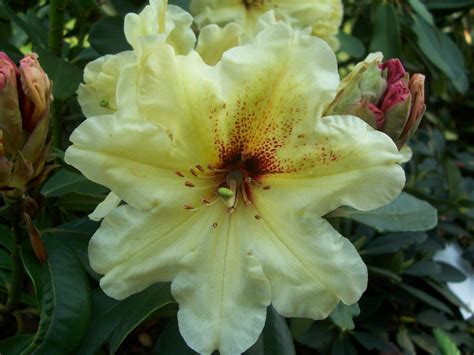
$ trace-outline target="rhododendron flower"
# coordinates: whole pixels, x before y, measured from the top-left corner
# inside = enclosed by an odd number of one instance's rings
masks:
[[[326,40],[336,50],[338,46],[338,42],[335,36],[338,32],[343,16],[343,6],[341,0],[313,0],[305,1],[281,0],[191,0],[190,9],[191,13],[195,16],[195,21],[201,28],[208,24],[224,25],[233,22],[237,23],[243,26],[248,37],[253,37],[258,32],[256,29],[258,20],[261,15],[270,10],[274,10],[277,19],[282,20],[291,25],[296,29],[303,29],[309,27],[314,35]]]
[[[269,303],[284,317],[326,318],[338,303],[352,304],[358,301],[367,286],[367,269],[353,245],[322,217],[342,205],[368,211],[391,202],[404,187],[405,175],[399,164],[402,157],[392,139],[353,116],[320,117],[326,105],[334,99],[339,82],[335,55],[326,42],[315,37],[295,33],[288,25],[276,24],[260,32],[252,44],[231,48],[215,66],[208,66],[196,52],[177,56],[169,44],[157,42],[143,47],[143,54],[137,64],[125,67],[120,77],[117,94],[118,111],[113,115],[89,118],[71,135],[72,146],[67,150],[66,160],[83,172],[86,177],[108,187],[126,203],[111,212],[91,239],[89,253],[91,268],[103,275],[99,284],[110,297],[123,299],[158,282],[172,281],[171,291],[179,305],[178,319],[180,331],[188,345],[198,352],[209,353],[216,349],[223,354],[241,353],[255,343],[264,325]]]
[[[101,57],[87,65],[84,72],[84,84],[81,84],[78,90],[78,100],[85,116],[89,117],[116,112],[116,87],[121,72],[127,65],[136,63],[136,57],[141,55],[143,43],[155,41],[165,42],[171,45],[178,54],[186,54],[194,48],[196,40],[195,35],[191,28],[193,20],[191,15],[177,6],[167,4],[167,0],[150,0],[150,4],[145,7],[140,14],[130,13],[126,15],[124,32],[127,40],[134,50],[121,52],[115,55],[108,55]]]

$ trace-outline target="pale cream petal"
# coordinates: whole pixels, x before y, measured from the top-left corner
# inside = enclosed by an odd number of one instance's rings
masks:
[[[270,286],[263,272],[260,262],[252,255],[247,252],[238,220],[229,216],[221,206],[216,206],[222,215],[221,219],[217,220],[218,226],[202,240],[200,248],[189,254],[182,261],[182,270],[177,275],[172,284],[172,292],[179,305],[178,319],[180,331],[188,345],[197,352],[204,353],[211,353],[215,350],[219,350],[220,354],[238,354],[243,352],[256,342],[265,324],[266,309],[270,302],[271,298]]]
[[[188,170],[191,166],[200,162],[191,161],[173,146],[171,139],[165,131],[154,123],[138,119],[115,118],[114,116],[99,116],[88,119],[75,130],[71,137],[73,144],[66,152],[66,162],[76,167],[89,179],[106,186],[116,193],[121,199],[138,208],[151,209],[162,204],[173,206],[182,206],[186,204],[196,204],[200,197],[208,196],[212,183],[208,180],[194,178]],[[194,188],[185,186],[187,180],[192,181]],[[185,177],[177,176],[176,171],[182,171]]]
[[[389,203],[399,195],[405,183],[405,173],[399,164],[403,162],[403,156],[389,137],[383,133],[375,130],[359,118],[352,116],[327,116],[317,121],[313,134],[309,133],[278,152],[278,159],[289,173],[269,174],[261,181],[272,188],[264,192],[274,200],[280,200],[296,209],[309,208],[318,216],[326,214],[341,206],[348,206],[365,211],[377,208]]]
[[[270,283],[272,292],[272,304],[279,313],[287,317],[302,317],[316,319],[322,319],[327,317],[339,301],[349,305],[358,301],[367,286],[367,270],[365,265],[352,244],[338,233],[327,221],[318,216],[291,205],[291,201],[280,200],[267,195],[265,191],[258,190],[255,195],[254,208],[242,208],[236,210],[236,218],[241,222],[239,230],[247,242],[249,252],[259,260]]]
[[[242,28],[239,24],[231,23],[222,28],[214,24],[208,25],[202,28],[199,35],[196,51],[200,54],[206,64],[214,65],[221,60],[222,54],[229,49],[234,47],[240,45],[243,32]]]
[[[193,17],[179,6],[169,5],[167,11],[167,20],[168,18],[174,23],[174,27],[169,33],[168,37],[166,41],[169,44],[174,48],[177,54],[186,54],[193,50],[195,46],[196,42],[196,36],[194,32],[191,27],[193,21]]]
[[[411,148],[407,145],[405,145],[400,149],[400,153],[403,155],[402,162],[403,163],[409,162],[413,156],[413,152]]]
[[[214,67],[207,66],[194,51],[187,56],[175,56],[170,47],[159,43],[145,54],[140,63],[123,75],[124,79],[119,84],[119,109],[132,117],[137,115],[167,127],[179,147],[194,157],[205,157],[209,163],[229,159],[232,154],[245,154],[252,151],[264,156],[267,151],[277,149],[304,132],[312,129],[315,122],[320,116],[325,104],[333,100],[339,80],[335,55],[325,42],[315,37],[295,34],[287,25],[277,24],[264,29],[252,44],[234,48],[224,53],[222,60]],[[136,85],[126,84],[134,81]]]
[[[120,204],[121,200],[122,199],[112,192],[110,192],[102,202],[98,204],[94,211],[88,216],[90,220],[96,221],[100,221],[104,218],[113,210]]]
[[[179,261],[188,254],[201,247],[208,237],[215,230],[212,226],[217,217],[215,211],[206,210],[194,212],[163,206],[153,211],[142,211],[129,206],[121,206],[110,213],[103,221],[100,227],[93,236],[90,242],[88,251],[91,267],[97,272],[104,275],[100,281],[101,286],[105,293],[116,299],[123,299],[148,287],[155,283],[171,281],[182,268]],[[199,287],[198,283],[193,287]]]
[[[84,83],[81,84],[77,92],[80,105],[85,116],[90,117],[114,113],[117,109],[116,96],[116,91],[117,83],[121,72],[126,66],[136,62],[136,57],[132,51],[126,51],[115,55],[108,55],[101,57],[96,60],[91,62],[85,67],[84,74]]]
[[[193,16],[196,23],[200,28],[208,24],[213,24],[224,25],[230,22],[244,23],[247,16],[245,6],[241,0],[191,0],[190,7],[190,11]]]

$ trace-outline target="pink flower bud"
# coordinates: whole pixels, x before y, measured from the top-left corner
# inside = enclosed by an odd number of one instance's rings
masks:
[[[377,130],[382,130],[383,127],[385,122],[385,116],[383,111],[379,109],[376,105],[369,103],[367,106],[371,112],[372,112],[377,126]]]
[[[52,99],[51,94],[52,85],[47,75],[41,67],[37,59],[38,55],[33,53],[25,56],[20,62],[20,77],[23,91],[23,95],[21,97],[21,109],[23,120],[23,125],[24,129],[30,132],[34,129],[38,122],[49,114],[50,103]]]
[[[389,84],[384,98],[380,108],[383,112],[387,112],[390,108],[400,103],[405,101],[409,98],[410,94],[410,90],[402,79],[401,79],[396,82],[392,84]]]
[[[421,74],[414,74],[410,80],[409,84],[409,88],[412,98],[412,103],[409,118],[404,128],[402,135],[404,137],[411,135],[416,130],[423,115],[426,109],[425,101],[424,88],[425,76]]]
[[[11,85],[16,88],[17,79],[18,72],[15,64],[4,52],[0,52],[0,96],[7,89],[7,85]]]
[[[406,72],[402,64],[399,59],[392,59],[379,65],[380,69],[385,72],[386,70],[386,79],[388,83],[389,86],[397,82],[404,77]]]

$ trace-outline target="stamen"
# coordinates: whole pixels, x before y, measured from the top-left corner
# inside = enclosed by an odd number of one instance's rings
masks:
[[[265,185],[263,188],[263,190],[268,190],[272,187],[269,185]]]
[[[218,224],[219,223],[213,223],[212,226],[213,228],[217,228]]]
[[[175,174],[180,177],[184,177],[184,174],[182,172],[178,171],[176,171]]]
[[[198,170],[204,173],[205,171],[203,167],[201,165],[197,164],[196,167]]]
[[[261,220],[263,218],[259,215],[255,215],[255,219],[257,220]]]
[[[211,202],[206,198],[201,198],[201,202],[205,204],[210,204]]]
[[[195,176],[196,177],[198,177],[198,175],[196,171],[192,168],[189,169],[189,170],[191,174]]]
[[[192,182],[186,181],[184,184],[185,186],[190,187],[195,187],[195,186]]]
[[[184,205],[183,208],[187,210],[192,210],[195,208],[193,206],[189,205]]]

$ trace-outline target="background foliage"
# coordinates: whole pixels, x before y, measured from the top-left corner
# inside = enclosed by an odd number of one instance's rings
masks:
[[[412,144],[414,158],[406,167],[408,181],[405,192],[393,204],[368,214],[342,208],[329,216],[331,222],[353,241],[369,267],[369,287],[359,303],[349,307],[340,304],[327,320],[284,319],[270,307],[264,332],[247,354],[364,354],[384,352],[411,354],[473,354],[474,321],[462,319],[459,309],[466,306],[447,288],[447,283],[465,280],[463,273],[450,265],[433,260],[433,255],[448,243],[458,243],[471,266],[474,262],[473,232],[474,228],[474,105],[473,36],[474,0],[394,0],[390,1],[346,0],[339,58],[342,76],[370,51],[382,50],[386,58],[399,57],[410,72],[420,72],[427,76],[427,112],[422,126]],[[41,0],[0,0],[0,49],[18,61],[24,52],[35,51],[40,55],[40,62],[54,82],[54,119],[63,125],[52,133],[56,139],[54,153],[61,166],[33,196],[42,209],[35,219],[50,257],[43,266],[36,260],[28,240],[22,244],[21,257],[26,271],[20,308],[11,315],[2,315],[0,322],[0,354],[135,353],[192,354],[179,334],[176,318],[177,306],[170,294],[168,284],[158,284],[121,302],[108,298],[98,287],[99,276],[90,269],[87,258],[88,241],[98,225],[88,220],[87,215],[108,194],[106,189],[89,181],[61,160],[70,132],[84,119],[75,98],[75,91],[82,78],[82,70],[88,62],[105,54],[115,53],[128,49],[122,30],[124,13],[138,11],[146,4],[141,0]],[[4,304],[11,279],[12,232],[4,220],[0,227],[0,299]],[[64,43],[50,38],[57,25],[64,26]],[[50,6],[59,3],[59,13],[53,14]],[[171,1],[187,9],[189,3],[185,1]],[[51,18],[64,15],[64,25]]]

